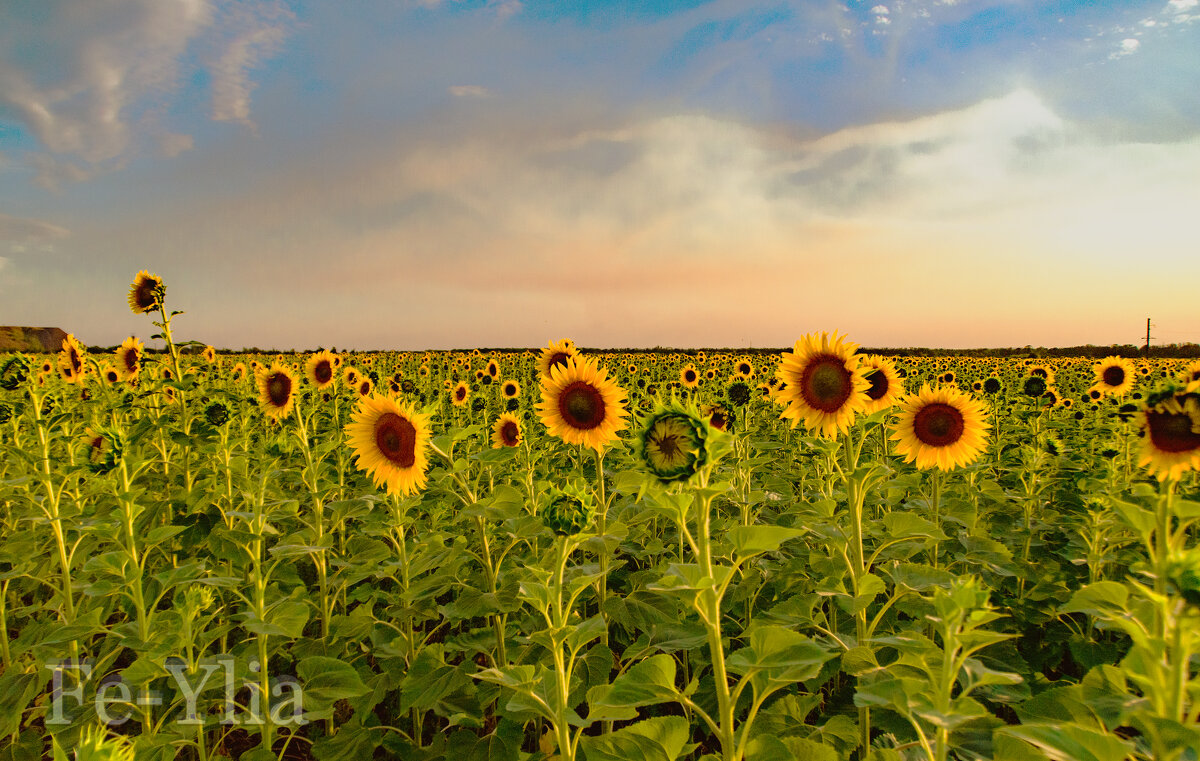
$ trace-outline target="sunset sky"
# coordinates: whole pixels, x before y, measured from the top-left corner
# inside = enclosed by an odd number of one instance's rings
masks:
[[[1150,316],[1161,342],[1200,341],[1200,0],[1101,3],[958,0],[636,2],[632,0],[277,0],[8,0],[0,6],[0,324],[62,327],[87,344],[108,345],[154,330],[125,303],[130,283],[141,268],[164,277],[179,336],[223,347],[393,349],[543,345],[567,336],[582,346],[785,346],[811,330],[839,330],[863,345],[952,347],[1137,343]]]

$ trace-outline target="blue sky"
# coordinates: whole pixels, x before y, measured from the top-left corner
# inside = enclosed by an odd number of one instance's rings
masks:
[[[1200,341],[1194,216],[1200,192],[1200,0],[1110,3],[943,0],[852,2],[588,2],[371,0],[348,3],[272,0],[16,0],[0,16],[0,323],[59,326],[98,346],[152,331],[124,305],[129,281],[143,267],[164,277],[184,335],[220,346],[394,348],[530,345],[565,336],[589,346],[785,345],[811,330],[840,329],[862,344],[961,346],[1132,342],[1151,315],[1165,340]]]

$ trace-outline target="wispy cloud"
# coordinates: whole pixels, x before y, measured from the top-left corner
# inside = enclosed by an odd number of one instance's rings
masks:
[[[0,242],[7,243],[8,253],[20,254],[25,253],[46,253],[53,252],[56,241],[69,237],[70,231],[60,226],[37,219],[18,217],[0,213]]]
[[[0,101],[37,140],[45,152],[25,157],[37,172],[37,182],[47,188],[93,176],[99,170],[121,167],[130,156],[143,152],[143,143],[170,157],[190,148],[190,137],[164,126],[164,116],[196,66],[189,54],[197,45],[211,51],[206,61],[213,88],[213,118],[248,122],[251,85],[247,72],[278,50],[291,16],[278,2],[193,0],[91,0],[87,3],[49,0],[6,9],[0,40]]]

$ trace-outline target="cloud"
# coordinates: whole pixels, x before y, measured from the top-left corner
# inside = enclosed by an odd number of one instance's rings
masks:
[[[191,52],[198,46],[208,51],[206,62],[213,93],[213,118],[248,123],[251,86],[247,73],[277,50],[291,15],[276,2],[239,1],[219,4],[211,0],[90,0],[86,4],[61,0],[46,0],[6,10],[0,37],[0,106],[8,109],[45,151],[26,161],[35,166],[38,184],[55,189],[61,182],[82,180],[105,168],[119,168],[147,142],[169,157],[189,148],[189,137],[164,127],[162,123],[188,78],[197,72]]]
[[[225,15],[222,31],[214,43],[214,53],[209,56],[209,68],[213,77],[212,88],[212,118],[217,121],[231,121],[253,126],[250,117],[250,102],[254,84],[249,77],[251,71],[280,50],[289,24],[294,21],[294,15],[278,2],[260,4],[238,3]]]
[[[490,91],[486,88],[478,85],[462,85],[458,86],[452,86],[447,89],[449,93],[457,97],[483,97],[489,95]]]
[[[1117,49],[1110,54],[1109,58],[1114,59],[1124,57],[1136,53],[1140,47],[1140,41],[1134,38],[1125,38],[1120,43]]]
[[[18,217],[0,213],[0,240],[8,244],[8,252],[15,254],[38,253],[50,253],[54,251],[56,242],[70,236],[70,231],[62,227],[37,219]]]

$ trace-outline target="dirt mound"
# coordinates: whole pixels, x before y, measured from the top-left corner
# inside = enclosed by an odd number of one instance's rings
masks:
[[[24,327],[0,326],[0,351],[43,352],[56,352],[62,349],[62,342],[68,334],[58,327]]]

